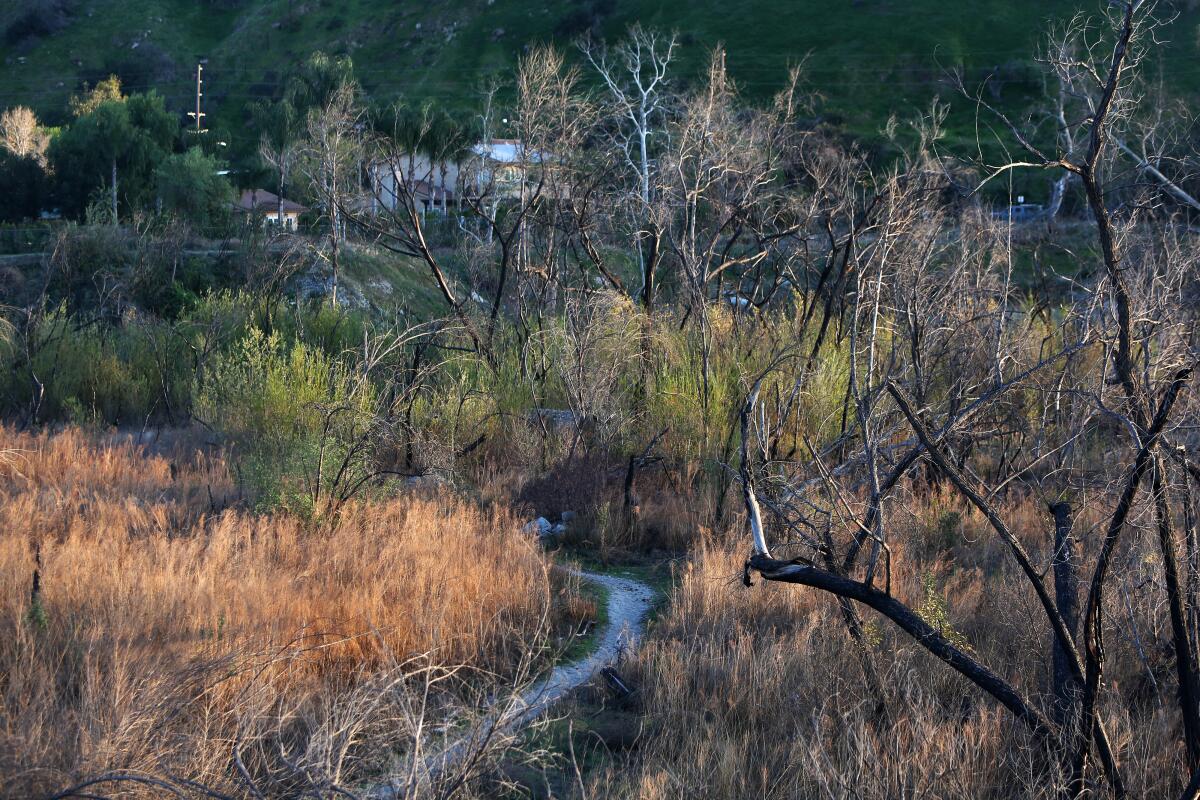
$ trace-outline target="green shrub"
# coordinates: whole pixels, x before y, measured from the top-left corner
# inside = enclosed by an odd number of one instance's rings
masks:
[[[965,636],[954,628],[950,620],[949,607],[945,598],[938,586],[937,578],[932,571],[924,571],[921,577],[923,597],[917,611],[919,616],[952,644],[958,648],[970,651],[971,647]]]
[[[130,315],[115,325],[82,325],[61,306],[34,318],[33,322],[0,350],[0,361],[6,368],[0,378],[0,399],[7,413],[28,416],[33,422],[68,421],[92,425],[143,424],[155,417],[183,419],[190,404],[190,363],[183,342],[172,335],[167,324]]]
[[[254,327],[239,342],[210,363],[196,389],[196,416],[228,437],[238,455],[242,482],[251,490],[260,506],[281,505],[312,513],[340,479],[353,481],[364,469],[361,463],[349,465],[349,474],[340,468],[371,421],[374,393],[371,383],[359,379],[349,365],[302,341],[288,341],[278,332],[267,334]]]

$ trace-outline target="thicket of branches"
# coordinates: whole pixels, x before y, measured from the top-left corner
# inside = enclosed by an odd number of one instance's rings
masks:
[[[590,294],[597,284],[638,304],[648,316],[666,304],[700,353],[695,398],[708,437],[709,411],[719,390],[712,352],[722,307],[734,309],[733,323],[771,337],[769,364],[748,377],[741,415],[739,477],[754,545],[745,575],[817,587],[838,597],[848,635],[862,643],[863,690],[876,697],[881,725],[887,722],[888,693],[863,634],[863,607],[881,614],[1011,712],[1032,733],[1061,796],[1127,795],[1119,751],[1099,710],[1105,691],[1105,635],[1113,623],[1112,574],[1130,554],[1128,542],[1143,525],[1158,541],[1164,617],[1170,629],[1188,798],[1200,793],[1200,711],[1196,617],[1200,576],[1195,527],[1199,467],[1195,453],[1196,255],[1186,214],[1197,204],[1183,187],[1179,119],[1147,106],[1137,68],[1153,54],[1157,24],[1149,3],[1112,4],[1101,20],[1078,18],[1053,36],[1043,57],[1052,91],[1044,119],[1014,120],[980,102],[1005,145],[1022,154],[1007,164],[968,169],[938,153],[940,111],[921,121],[917,145],[892,169],[872,169],[853,150],[796,121],[802,104],[797,80],[766,110],[741,105],[718,51],[700,88],[646,110],[643,99],[670,58],[672,43],[637,30],[619,58],[585,45],[609,92],[600,98],[580,92],[579,75],[551,51],[538,51],[522,64],[515,124],[525,145],[519,197],[492,203],[499,187],[485,182],[471,199],[486,268],[469,285],[457,287],[429,242],[417,192],[420,176],[405,172],[404,150],[383,137],[368,144],[404,181],[396,213],[360,220],[384,245],[423,261],[474,347],[494,364],[501,310],[511,307],[520,350],[537,348],[537,333],[571,293]],[[893,595],[889,495],[912,479],[949,485],[988,522],[1037,599],[1054,664],[1053,686],[1043,698],[1001,675]],[[1013,169],[1053,171],[1051,220],[1077,186],[1095,245],[1077,257],[1064,291],[1024,301],[1018,294],[1009,227],[997,227],[977,199],[976,190]],[[818,368],[832,358],[846,369],[836,419],[803,419]],[[1041,497],[1047,509],[1045,538],[1034,550],[998,509],[1013,494]],[[1095,536],[1075,528],[1080,510],[1102,511]],[[789,307],[786,333],[762,323],[776,304]]]

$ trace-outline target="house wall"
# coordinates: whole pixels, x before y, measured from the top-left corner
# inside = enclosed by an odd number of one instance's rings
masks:
[[[454,195],[459,184],[460,170],[459,164],[447,163],[444,177],[440,165],[430,163],[429,159],[423,156],[414,157],[410,176],[407,158],[403,157],[393,170],[389,164],[378,164],[372,170],[372,175],[376,183],[378,198],[372,198],[373,202],[389,210],[395,209],[397,202],[397,188],[404,177],[428,184],[435,189],[431,198],[424,191],[416,199],[437,205],[441,204],[441,192],[446,191]]]
[[[283,215],[283,223],[286,230],[297,230],[299,226],[299,214],[296,212],[289,212],[285,211]],[[263,212],[262,223],[264,227],[267,227],[279,224],[278,213],[274,211]]]
[[[446,190],[453,196],[461,192],[468,196],[477,196],[486,191],[494,198],[514,199],[520,197],[522,165],[492,159],[484,154],[473,154],[462,164],[447,162],[444,177],[440,165],[432,162],[424,155],[414,156],[410,164],[407,156],[401,156],[396,164],[378,164],[371,170],[378,197],[371,200],[374,204],[393,211],[397,203],[397,188],[404,177],[433,186],[432,198],[423,191],[416,199],[437,206],[441,203],[440,191]]]

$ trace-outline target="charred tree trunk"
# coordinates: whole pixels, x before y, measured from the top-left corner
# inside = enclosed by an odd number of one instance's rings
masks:
[[[1177,673],[1179,698],[1184,726],[1184,735],[1191,769],[1200,766],[1200,708],[1197,704],[1198,694],[1195,663],[1188,633],[1182,586],[1180,580],[1164,472],[1165,466],[1161,458],[1155,457],[1153,467],[1154,513],[1163,563]]]
[[[1073,524],[1072,511],[1068,503],[1062,502],[1052,505],[1049,509],[1054,516],[1054,553],[1052,562],[1055,584],[1056,604],[1072,639],[1077,642],[1079,619],[1078,602],[1080,582],[1078,576],[1078,557],[1072,532]],[[1054,719],[1061,726],[1068,724],[1071,716],[1070,712],[1078,703],[1082,687],[1070,668],[1070,656],[1056,636],[1052,636],[1053,656],[1053,678],[1052,693],[1054,700]]]
[[[812,586],[867,605],[891,621],[911,636],[919,645],[954,669],[1008,709],[1037,736],[1048,742],[1054,742],[1055,726],[1015,688],[968,653],[951,642],[910,608],[886,593],[857,581],[796,561],[780,561],[763,554],[756,554],[749,559],[746,566],[747,581],[750,570],[757,571],[764,579]]]

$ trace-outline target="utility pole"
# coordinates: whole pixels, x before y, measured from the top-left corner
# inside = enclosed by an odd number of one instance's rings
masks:
[[[195,126],[194,133],[198,135],[207,132],[207,129],[202,128],[202,118],[207,115],[201,111],[202,85],[202,77],[203,63],[197,64],[196,81],[195,112],[188,112],[188,115],[193,117],[195,121]]]

